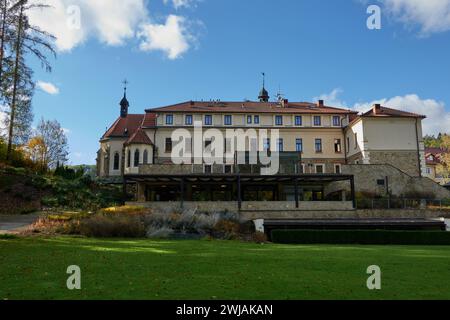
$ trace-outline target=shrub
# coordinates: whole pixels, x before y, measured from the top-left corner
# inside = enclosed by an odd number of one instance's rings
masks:
[[[276,243],[293,244],[364,244],[385,245],[389,244],[408,245],[450,245],[450,232],[432,231],[395,231],[373,230],[272,230],[271,235],[272,241]]]
[[[136,217],[117,215],[118,216],[106,215],[96,215],[87,219],[81,220],[79,226],[81,235],[92,237],[112,237],[135,238],[144,237],[146,233],[144,226],[140,219]]]
[[[257,243],[266,243],[268,240],[266,234],[262,232],[256,232],[252,234],[252,240]]]
[[[139,206],[121,206],[119,207],[112,207],[101,209],[100,212],[101,214],[110,215],[141,215],[150,213],[150,210],[146,208]]]
[[[216,237],[218,237],[226,239],[236,239],[239,233],[240,226],[237,222],[226,220],[220,220],[214,227],[214,233]]]

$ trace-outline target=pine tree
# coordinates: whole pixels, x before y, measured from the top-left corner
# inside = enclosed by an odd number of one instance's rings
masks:
[[[49,41],[55,39],[51,35],[30,24],[26,13],[30,9],[38,7],[39,8],[48,7],[40,4],[29,4],[29,0],[20,0],[15,3],[9,11],[12,15],[15,27],[14,32],[14,39],[11,44],[11,51],[13,55],[13,64],[11,74],[11,84],[8,80],[3,86],[7,91],[4,95],[10,97],[8,102],[9,110],[9,120],[7,159],[10,157],[13,145],[16,135],[20,128],[15,126],[23,125],[24,126],[32,121],[31,112],[31,100],[34,87],[31,81],[31,71],[26,65],[24,61],[25,56],[30,53],[39,59],[42,65],[47,71],[51,71],[51,67],[46,56],[41,50],[44,49],[55,55],[55,51],[52,45]],[[9,87],[12,86],[12,90],[9,95]],[[23,119],[18,121],[19,116]],[[7,60],[3,59],[4,63]]]

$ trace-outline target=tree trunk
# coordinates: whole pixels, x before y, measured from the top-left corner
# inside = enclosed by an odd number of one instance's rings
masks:
[[[7,160],[10,160],[11,157],[14,128],[15,113],[17,97],[17,90],[19,79],[19,68],[21,49],[22,43],[23,15],[24,7],[25,6],[21,5],[19,18],[15,52],[16,58],[15,56],[14,75],[14,80],[12,101],[11,106],[11,111],[9,129],[8,145],[7,154]]]
[[[1,15],[2,13],[2,24],[1,29],[0,48],[0,87],[2,82],[3,65],[4,51],[4,47],[6,39],[5,33],[6,31],[7,9],[7,0],[4,0],[3,3],[4,6]]]

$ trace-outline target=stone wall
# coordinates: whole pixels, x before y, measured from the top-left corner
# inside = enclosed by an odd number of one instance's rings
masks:
[[[370,164],[387,164],[391,165],[412,176],[420,176],[421,172],[419,166],[418,151],[370,151]]]
[[[372,219],[398,219],[405,218],[428,219],[442,217],[442,212],[431,210],[346,210],[342,211],[334,210],[332,211],[290,211],[278,212],[274,211],[258,212],[247,212],[243,211],[240,215],[242,220],[246,221],[248,220],[269,219],[273,220],[292,219]]]
[[[450,191],[444,188],[430,179],[422,177],[413,177],[391,165],[344,165],[342,168],[343,174],[354,175],[355,179],[355,191],[358,193],[365,193],[380,196],[386,196],[388,187],[391,195],[399,197],[418,198],[423,198],[450,199]],[[346,187],[341,183],[335,183],[327,189],[330,190],[339,190]],[[385,185],[379,185],[377,180],[383,180]]]
[[[275,201],[271,202],[242,202],[242,211],[270,211],[283,210],[306,211],[335,210],[353,210],[353,203],[350,201],[316,201],[312,202],[308,201],[299,201],[299,208],[296,208],[296,203],[288,201],[282,202],[278,202]]]
[[[378,218],[382,219],[395,218],[435,218],[443,216],[443,213],[438,210],[401,210],[397,209],[387,210],[378,209],[370,210],[353,210],[347,208],[351,208],[351,202],[330,202],[327,204],[324,202],[320,203],[318,208],[310,210],[296,209],[294,204],[287,202],[284,209],[278,209],[279,203],[248,203],[243,203],[243,210],[239,213],[237,202],[185,202],[183,208],[186,209],[197,210],[201,212],[228,212],[238,214],[243,221],[262,219],[337,219]],[[147,207],[156,211],[169,212],[173,211],[178,212],[182,210],[180,202],[131,202],[126,204],[128,205]],[[335,209],[327,209],[321,210],[320,208],[328,208],[334,204]],[[318,203],[310,203],[312,205]]]

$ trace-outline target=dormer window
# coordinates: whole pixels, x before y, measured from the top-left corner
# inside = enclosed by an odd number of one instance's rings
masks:
[[[169,114],[171,115],[166,115],[166,125],[173,125],[173,115]]]

